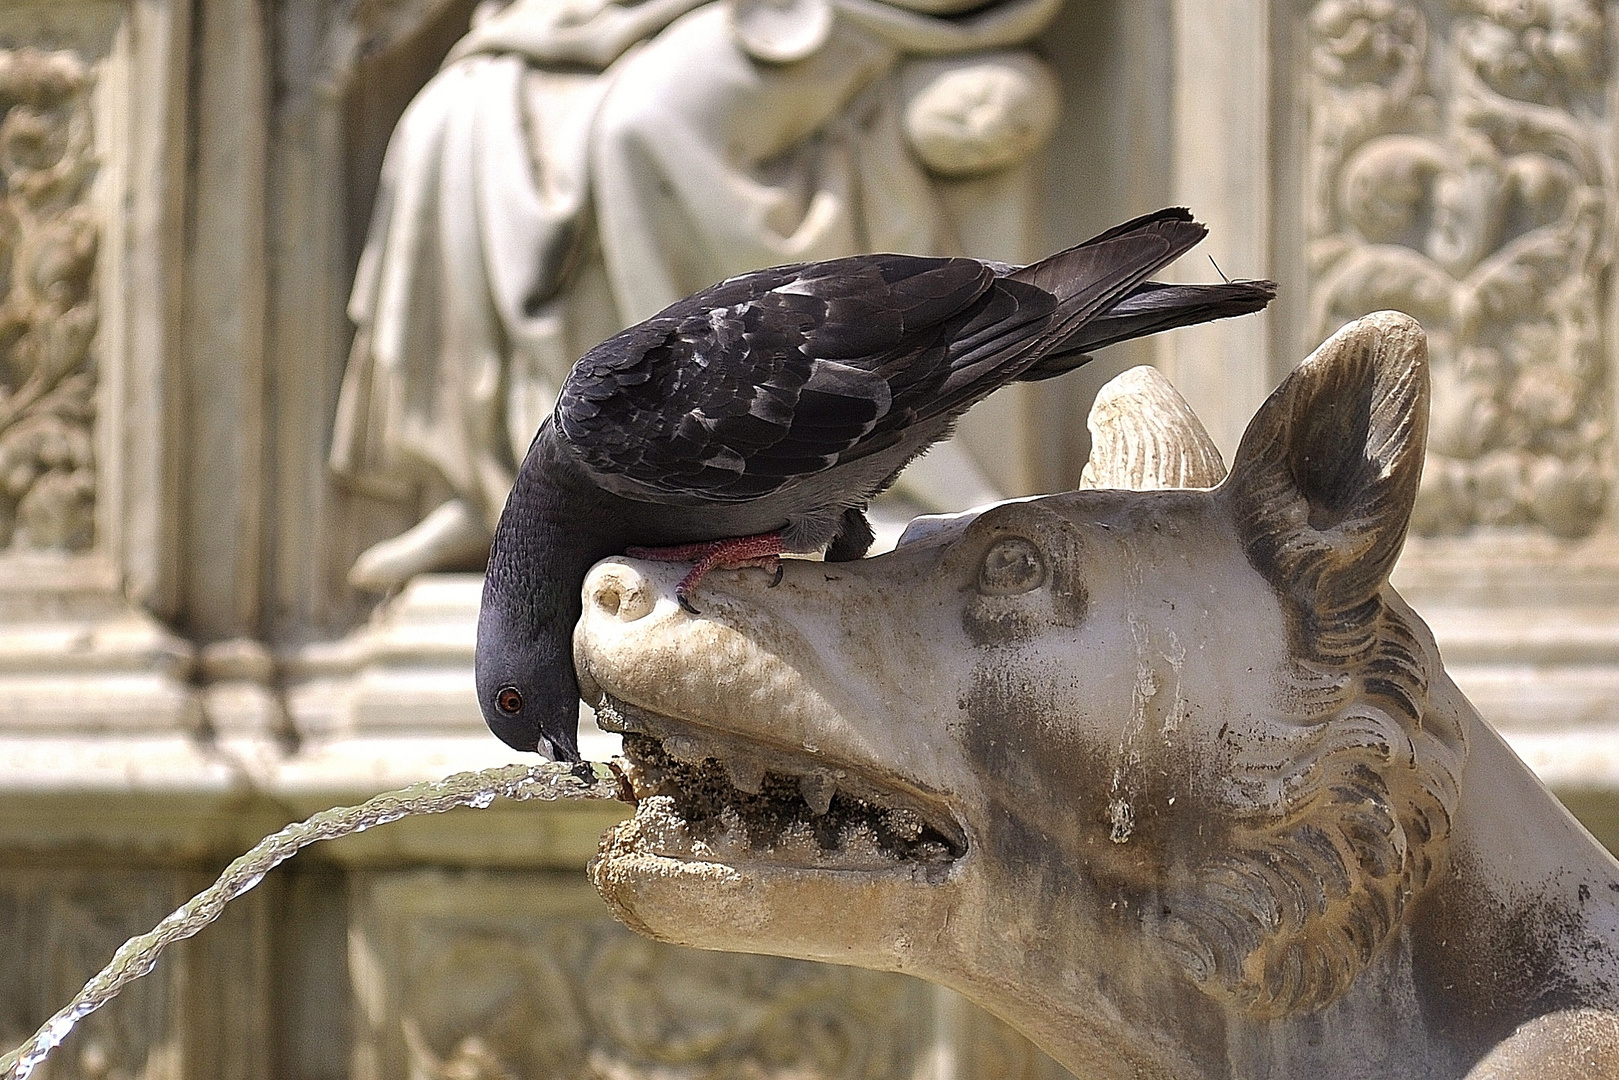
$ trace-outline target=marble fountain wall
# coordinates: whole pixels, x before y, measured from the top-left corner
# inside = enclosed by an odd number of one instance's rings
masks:
[[[381,502],[335,484],[326,459],[353,328],[344,314],[393,122],[467,27],[472,5],[458,0],[17,0],[0,7],[0,357],[0,1045],[21,1040],[131,933],[146,929],[265,831],[334,802],[507,756],[479,721],[469,679],[477,577],[425,574],[383,603],[345,584],[358,553],[414,524],[431,501]],[[1031,243],[1054,249],[1134,213],[1184,202],[1212,227],[1203,250],[1229,275],[1276,277],[1283,294],[1269,314],[1116,349],[1084,373],[988,402],[961,436],[989,483],[1008,495],[1074,486],[1086,456],[1085,405],[1106,376],[1146,360],[1170,374],[1228,456],[1249,415],[1292,364],[1349,317],[1391,306],[1421,317],[1434,342],[1435,420],[1427,483],[1396,584],[1435,629],[1452,675],[1601,839],[1619,842],[1619,502],[1614,496],[1614,101],[1619,82],[1608,56],[1619,5],[1572,2],[1541,18],[1498,0],[1446,4],[1408,0],[1070,0],[1035,42],[1061,84],[1062,116],[1039,164]],[[953,995],[898,977],[764,959],[679,952],[636,939],[610,920],[581,873],[610,812],[564,807],[499,809],[399,824],[302,855],[73,1037],[52,1077],[666,1076],[984,1077],[1061,1075],[1020,1037]],[[1197,281],[1215,273],[1195,255],[1175,271]]]

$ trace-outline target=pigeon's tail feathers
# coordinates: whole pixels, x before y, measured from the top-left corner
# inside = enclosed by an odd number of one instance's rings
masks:
[[[1161,331],[1261,311],[1276,297],[1277,285],[1270,280],[1240,280],[1211,284],[1172,284],[1146,281],[1117,304],[1084,327],[1059,348],[1089,350]]]
[[[957,339],[950,344],[950,375],[922,416],[958,413],[1001,385],[1014,380],[1089,322],[1131,294],[1149,275],[1196,244],[1207,232],[1184,208],[1170,208],[1135,219],[1041,261],[1006,273],[971,322],[957,328]]]
[[[1206,233],[1206,229],[1196,223],[1192,212],[1188,207],[1177,206],[1163,208],[1139,216],[1114,226],[1082,243],[1087,244],[1094,244],[1137,232],[1146,226],[1162,223],[1188,223],[1196,225]]]
[[[1059,375],[1085,364],[1090,353],[1106,346],[1163,331],[1256,312],[1264,309],[1276,294],[1276,283],[1266,280],[1194,285],[1145,282],[1113,307],[1087,323],[1020,375],[1020,381],[1038,381]]]
[[[1193,220],[1188,209],[1176,207],[1138,217],[1081,244],[1008,274],[1009,279],[1042,288],[1056,300],[1056,310],[1037,344],[1029,351],[1032,362],[1075,334],[1092,319],[1116,306],[1157,270],[1191,249],[1206,235],[1207,228]]]
[[[1118,264],[1137,265],[1151,261],[1151,267],[1141,277],[1177,258],[1203,239],[1208,229],[1194,220],[1189,209],[1174,206],[1135,218],[1063,251],[1010,272],[1006,277],[1036,286],[1055,297],[1061,310],[1084,302],[1109,276],[1101,271]]]

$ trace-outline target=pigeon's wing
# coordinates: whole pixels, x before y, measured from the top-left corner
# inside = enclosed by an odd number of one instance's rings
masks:
[[[821,471],[870,451],[874,439],[887,445],[951,377],[951,338],[964,328],[988,342],[998,324],[1003,335],[1039,333],[1055,304],[1037,288],[1006,284],[978,260],[875,255],[760,271],[715,286],[610,339],[579,360],[563,386],[556,410],[558,428],[584,464],[619,492],[731,501],[767,496],[794,477]]]
[[[974,304],[942,323],[934,340],[898,363],[880,364],[893,392],[890,408],[856,446],[839,458],[839,463],[885,449],[903,441],[908,431],[940,418],[952,419],[998,388],[1020,377],[1049,352],[1083,335],[1083,329],[1132,295],[1149,274],[1194,246],[1207,232],[1185,208],[1170,208],[1133,219],[1075,246],[1024,268],[986,264],[996,279]],[[925,429],[937,435],[945,428],[933,423]]]
[[[922,449],[918,425],[937,437],[946,421],[1019,374],[1050,348],[1129,293],[1154,270],[1197,242],[1205,231],[1178,208],[1143,217],[1027,268],[998,267],[975,260],[873,255],[761,271],[729,280],[679,303],[595,348],[575,365],[558,396],[557,426],[567,443],[604,486],[621,494],[649,499],[739,501],[767,496],[793,480],[899,446],[910,438]]]

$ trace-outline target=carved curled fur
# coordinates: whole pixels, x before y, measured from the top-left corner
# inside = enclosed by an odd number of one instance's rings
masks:
[[[1202,865],[1173,899],[1167,935],[1186,969],[1205,991],[1263,1019],[1322,1008],[1337,999],[1398,929],[1407,903],[1437,876],[1450,834],[1465,746],[1460,730],[1425,720],[1429,674],[1440,664],[1429,637],[1418,633],[1409,610],[1384,590],[1403,540],[1421,468],[1428,395],[1425,340],[1414,320],[1381,312],[1348,327],[1320,348],[1261,409],[1245,436],[1232,475],[1220,491],[1246,541],[1249,561],[1283,594],[1294,660],[1268,740],[1240,754],[1226,797],[1235,820],[1231,854]]]
[[[1080,488],[1142,491],[1173,488],[1213,488],[1227,473],[1218,449],[1183,397],[1156,368],[1144,365],[1127,370],[1102,386],[1086,419],[1093,445],[1080,480]]]

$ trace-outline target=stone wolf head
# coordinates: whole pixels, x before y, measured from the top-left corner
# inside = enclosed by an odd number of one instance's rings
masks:
[[[1011,503],[915,529],[894,553],[854,563],[792,562],[779,589],[751,571],[715,577],[697,618],[678,608],[667,568],[611,559],[590,574],[575,644],[578,672],[605,725],[623,729],[639,810],[607,839],[591,871],[601,893],[627,923],[663,940],[908,971],[955,987],[1011,1020],[1083,1075],[1240,1076],[1259,1059],[1308,1063],[1329,1016],[1340,1039],[1369,1024],[1417,1046],[1429,1038],[1410,927],[1448,865],[1476,717],[1443,674],[1430,633],[1388,586],[1420,478],[1429,397],[1425,338],[1409,317],[1384,312],[1346,327],[1294,372],[1255,415],[1224,481],[1208,489],[1082,491]],[[1171,462],[1180,478],[1207,470],[1212,448]],[[1520,765],[1511,782],[1554,808]],[[1476,1046],[1443,1051],[1465,1062]]]

